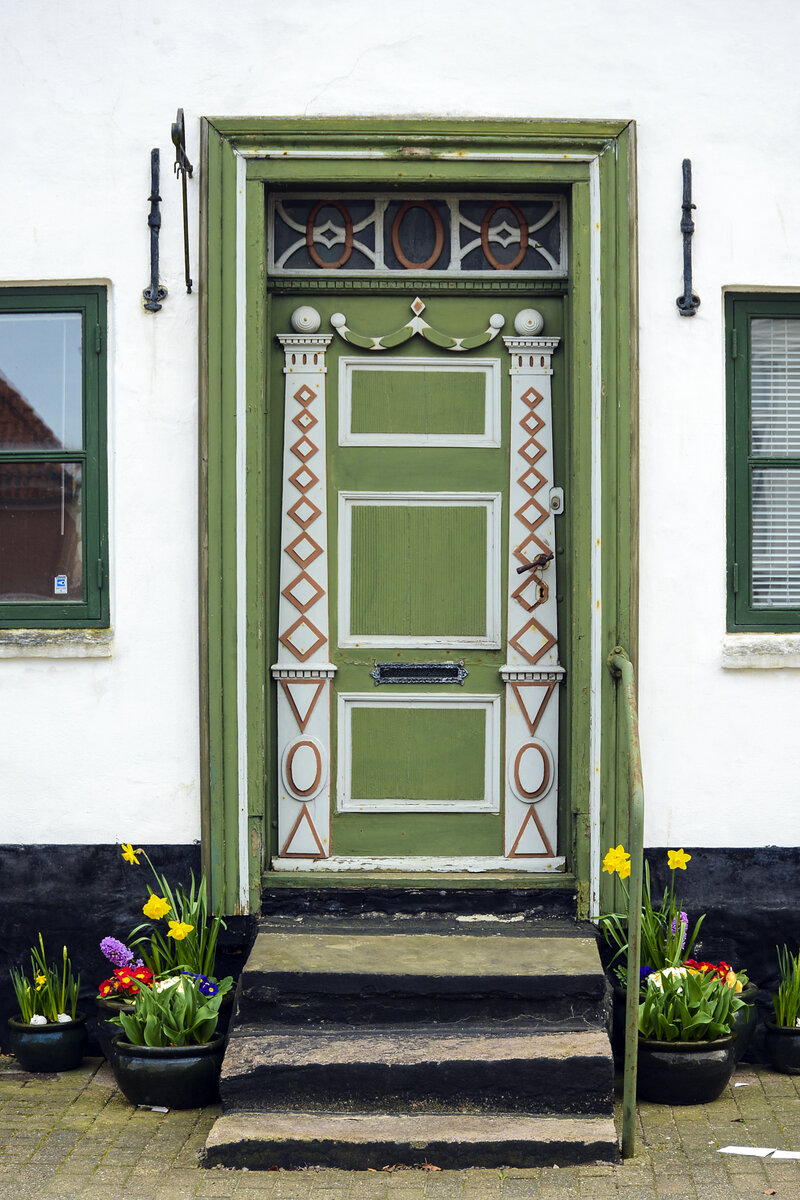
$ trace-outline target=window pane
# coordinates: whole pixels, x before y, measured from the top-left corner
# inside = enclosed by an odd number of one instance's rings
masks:
[[[0,313],[0,449],[82,449],[82,318],[80,313]]]
[[[753,455],[800,455],[800,319],[757,318],[751,322],[751,443]]]
[[[0,463],[0,600],[60,602],[83,599],[82,548],[82,478],[80,465],[73,463],[19,461]]]
[[[754,607],[800,607],[800,469],[762,468],[752,470],[752,602]]]

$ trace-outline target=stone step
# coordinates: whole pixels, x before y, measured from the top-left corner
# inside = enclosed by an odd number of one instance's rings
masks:
[[[321,1166],[352,1170],[378,1169],[398,1163],[414,1167],[429,1163],[440,1168],[564,1166],[597,1160],[617,1161],[618,1145],[614,1121],[609,1117],[534,1117],[519,1115],[428,1114],[422,1115],[264,1112],[230,1114],[218,1118],[208,1137],[204,1153],[204,1166],[233,1166],[257,1169]]]
[[[263,1032],[239,1027],[228,1043],[219,1087],[225,1112],[299,1108],[306,1111],[448,1112],[456,1105],[463,1112],[610,1113],[613,1102],[613,1059],[605,1030],[539,1033],[514,1027],[462,1025],[455,1027],[405,1026],[358,1027],[350,1025],[310,1030],[282,1027]]]
[[[601,1025],[606,1011],[606,986],[595,938],[572,923],[552,926],[547,936],[531,936],[531,931],[523,926],[478,929],[439,920],[414,926],[386,918],[337,927],[325,922],[262,922],[239,985],[238,1010],[240,1022],[301,1023],[305,1022],[376,1023],[383,1021],[446,1021],[462,1019],[508,1019],[518,1014],[537,1014],[546,1022],[576,1020]]]

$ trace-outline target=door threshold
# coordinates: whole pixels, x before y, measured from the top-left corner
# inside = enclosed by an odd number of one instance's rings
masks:
[[[425,890],[442,892],[471,890],[573,892],[577,889],[577,881],[572,873],[554,871],[548,874],[504,870],[480,873],[456,872],[445,873],[379,870],[327,872],[307,869],[311,864],[307,862],[298,869],[296,863],[291,871],[272,869],[263,873],[261,879],[263,892],[274,892],[284,889],[337,889],[358,891]]]
[[[504,873],[519,874],[563,874],[565,870],[565,858],[561,856],[529,858],[476,857],[380,856],[331,856],[323,859],[273,858],[272,871],[284,873],[295,872],[323,874],[346,872],[373,873],[434,874],[439,877],[457,874],[478,875]]]

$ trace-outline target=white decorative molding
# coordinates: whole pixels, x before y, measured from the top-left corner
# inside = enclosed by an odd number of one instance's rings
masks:
[[[499,649],[501,645],[501,595],[502,493],[473,492],[339,492],[339,566],[338,579],[339,645],[367,647],[476,648]],[[486,613],[485,634],[475,636],[419,634],[414,636],[396,633],[382,635],[366,634],[351,630],[352,509],[355,505],[407,507],[452,507],[458,505],[466,507],[484,507],[486,511]]]
[[[273,870],[299,872],[311,871],[340,872],[387,872],[452,874],[521,873],[563,873],[565,869],[565,856],[556,856],[546,859],[513,859],[494,857],[435,857],[413,856],[400,857],[366,856],[331,856],[322,861],[311,861],[301,862],[296,859],[273,858],[272,864]]]
[[[336,807],[338,812],[397,812],[498,813],[500,809],[500,695],[452,694],[406,692],[396,695],[369,696],[362,693],[338,693],[337,800]],[[484,795],[483,800],[443,800],[390,798],[377,799],[352,796],[352,713],[355,708],[368,709],[400,708],[438,710],[447,709],[484,711],[485,717]]]
[[[760,669],[764,670],[785,669],[800,669],[800,633],[742,633],[725,635],[722,644],[722,667],[731,670]]]
[[[559,662],[556,586],[556,519],[549,500],[554,481],[552,433],[551,358],[560,341],[556,337],[518,336],[502,339],[510,355],[511,397],[511,435],[509,512],[508,621],[507,660],[499,672],[506,685],[506,757],[505,854],[512,861],[552,860],[557,846],[558,755],[559,735],[558,690],[565,673]],[[515,321],[515,328],[542,328],[541,316],[534,310],[522,310]],[[519,574],[516,568],[534,563],[541,556],[542,565]]]
[[[499,359],[466,359],[400,358],[364,359],[364,357],[341,356],[339,362],[339,444],[358,446],[441,447],[501,447],[501,373]],[[354,373],[360,371],[374,372],[400,370],[405,373],[436,372],[482,374],[485,380],[484,431],[479,434],[429,433],[353,433],[352,428],[352,382]]]
[[[328,602],[325,383],[325,353],[332,336],[311,332],[280,335],[285,355],[285,395],[278,657],[271,671],[278,684],[277,714],[279,771],[278,792],[278,843],[281,857],[305,862],[326,857],[330,849],[330,749],[331,681],[336,671],[330,660]],[[292,316],[293,327],[312,330],[319,327],[319,314],[309,306],[300,306]]]

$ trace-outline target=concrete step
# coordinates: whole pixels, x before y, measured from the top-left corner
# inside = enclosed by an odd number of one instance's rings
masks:
[[[462,1112],[610,1113],[613,1102],[613,1059],[605,1030],[541,1033],[512,1026],[471,1026],[327,1026],[311,1030],[275,1026],[265,1032],[239,1027],[228,1043],[219,1087],[225,1112],[300,1109],[304,1111],[450,1112],[456,1104]]]
[[[204,1166],[222,1165],[253,1168],[321,1166],[352,1170],[378,1169],[397,1162],[416,1167],[427,1162],[443,1169],[508,1166],[522,1168],[557,1164],[563,1166],[598,1160],[617,1161],[618,1143],[613,1120],[609,1117],[562,1118],[480,1114],[416,1115],[266,1112],[229,1114],[219,1118],[210,1132],[204,1152]]]
[[[606,986],[595,938],[574,923],[551,923],[546,936],[534,935],[524,922],[510,926],[457,925],[453,918],[422,922],[405,922],[385,918],[349,924],[295,920],[262,922],[240,982],[237,1001],[239,1022],[303,1023],[308,1022],[363,1023],[489,1019],[506,1020],[520,1014],[537,1015],[546,1023],[574,1020],[588,1024],[603,1024],[606,1006]]]

